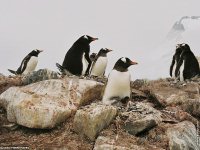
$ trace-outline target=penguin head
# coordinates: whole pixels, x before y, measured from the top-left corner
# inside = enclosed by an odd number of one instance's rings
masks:
[[[84,35],[82,36],[77,40],[80,41],[82,43],[90,44],[92,41],[98,40],[98,38],[95,38],[88,35]]]
[[[99,56],[106,56],[106,54],[112,51],[114,50],[112,50],[107,48],[104,48],[100,49],[100,51],[98,53]]]
[[[182,48],[182,44],[178,44],[177,43],[176,48],[175,54],[181,54],[183,50]]]
[[[34,49],[36,50],[32,50],[29,54],[29,55],[34,56],[38,56],[39,52],[40,53],[44,51],[42,50]]]
[[[184,51],[191,51],[189,45],[185,43],[183,43],[182,42],[181,47]]]
[[[94,61],[97,54],[98,53],[92,53],[90,56],[91,61]]]
[[[129,67],[132,65],[136,65],[139,63],[130,60],[130,59],[126,57],[123,57],[119,59],[115,64],[113,69],[123,72],[127,71],[128,70],[128,66]]]

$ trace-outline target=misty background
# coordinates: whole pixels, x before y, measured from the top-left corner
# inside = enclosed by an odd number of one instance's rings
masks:
[[[200,16],[200,0],[153,0],[149,1],[145,0],[103,0],[99,1],[89,0],[75,0],[71,1],[67,0],[19,0],[15,1],[11,0],[0,0],[0,73],[7,75],[11,74],[7,70],[8,68],[16,70],[19,66],[22,60],[28,53],[34,49],[42,49],[45,51],[39,55],[38,65],[36,70],[43,68],[48,68],[52,70],[57,71],[55,64],[57,62],[62,64],[66,52],[79,37],[85,34],[99,38],[99,40],[91,43],[91,52],[97,52],[102,48],[109,48],[115,50],[108,54],[108,66],[106,71],[106,75],[110,72],[115,62],[121,57],[125,56],[139,63],[137,66],[133,66],[129,69],[132,75],[132,79],[143,78],[153,79],[169,76],[169,66],[177,43],[187,42],[196,56],[200,56],[200,18],[190,16]],[[180,21],[183,16],[189,16],[184,19]]]

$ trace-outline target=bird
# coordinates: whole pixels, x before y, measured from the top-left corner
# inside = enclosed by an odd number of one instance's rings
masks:
[[[180,59],[177,65],[175,72],[175,76],[177,76],[179,71],[180,71],[180,81],[185,81],[183,80],[194,78],[192,77],[199,76],[200,74],[200,70],[198,61],[194,54],[191,50],[189,45],[185,43],[183,43],[181,44],[182,52],[180,56]]]
[[[98,53],[92,53],[90,56],[90,60],[93,62],[94,61],[97,54]]]
[[[177,44],[176,48],[175,53],[173,56],[172,61],[170,67],[170,75],[172,78],[176,78],[175,74],[175,70],[180,59],[180,56],[182,52],[181,44]]]
[[[111,105],[115,103],[116,102],[116,98],[121,100],[126,99],[128,98],[129,100],[131,93],[131,89],[130,85],[131,77],[130,73],[128,69],[131,65],[135,65],[139,63],[130,60],[129,58],[125,57],[121,57],[115,64],[113,68],[108,77],[108,80],[106,86],[105,85],[105,90],[103,95],[102,102],[107,105]]]
[[[36,67],[38,62],[38,57],[39,53],[43,52],[43,50],[42,50],[34,49],[36,50],[32,50],[22,61],[20,67],[16,70],[18,71],[16,71],[9,69],[7,70],[10,72],[16,75],[21,75],[21,74],[25,75],[35,70]]]
[[[90,50],[90,43],[93,41],[98,40],[98,38],[94,38],[88,35],[83,35],[76,41],[75,42],[67,52],[66,54],[63,62],[61,66],[59,63],[56,63],[56,65],[60,72],[64,74],[65,70],[66,70],[72,74],[78,76],[84,75],[88,75],[91,65],[91,61],[89,56]]]
[[[91,71],[90,75],[95,76],[103,76],[105,74],[105,70],[107,66],[107,60],[108,62],[107,57],[107,53],[111,52],[113,50],[111,50],[107,48],[103,48],[101,49],[100,49],[94,60],[92,64]]]

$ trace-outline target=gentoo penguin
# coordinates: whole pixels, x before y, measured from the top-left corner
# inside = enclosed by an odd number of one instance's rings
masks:
[[[107,53],[112,51],[112,50],[105,48],[104,48],[100,49],[100,50],[96,56],[92,64],[91,71],[91,75],[94,76],[103,76],[105,72],[105,70],[107,66]]]
[[[172,78],[176,78],[175,74],[175,70],[180,59],[180,56],[182,52],[181,44],[177,44],[175,54],[174,53],[173,57],[170,67],[170,75]]]
[[[89,70],[91,66],[91,61],[89,57],[90,50],[90,46],[89,44],[93,41],[98,40],[98,38],[94,38],[90,36],[86,35],[83,35],[76,41],[68,51],[65,56],[62,66],[60,64],[56,63],[56,65],[61,72],[64,73],[65,71],[66,70],[70,72],[71,74],[79,76],[82,75],[87,75],[89,74]]]
[[[94,61],[97,54],[98,53],[92,53],[90,56],[90,60],[93,62]]]
[[[200,75],[200,70],[198,61],[193,53],[190,48],[188,44],[183,43],[182,45],[181,43],[182,52],[180,56],[180,59],[178,63],[175,71],[175,75],[177,76],[179,71],[180,71],[180,81],[184,81],[186,79],[190,79],[198,75]]]
[[[109,104],[109,105],[114,103],[115,102],[115,98],[120,98],[120,100],[124,99],[125,98],[130,98],[131,90],[130,86],[131,76],[128,70],[128,67],[132,65],[136,65],[138,63],[131,61],[129,58],[123,57],[116,62],[113,69],[110,74],[109,74],[107,83],[105,89],[102,101],[103,101],[104,104]]]
[[[38,57],[39,53],[40,53],[44,50],[40,50],[36,49],[32,51],[22,60],[20,67],[16,70],[18,71],[14,71],[9,69],[7,70],[16,75],[19,74],[23,74],[25,75],[29,73],[30,72],[34,71],[37,65],[38,61]]]

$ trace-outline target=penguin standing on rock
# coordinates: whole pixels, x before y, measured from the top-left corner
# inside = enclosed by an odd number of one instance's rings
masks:
[[[175,54],[173,56],[172,62],[170,68],[170,75],[172,78],[176,78],[175,74],[175,70],[180,59],[180,56],[182,52],[181,44],[177,44]]]
[[[102,101],[103,101],[104,104],[109,104],[109,105],[113,104],[116,100],[116,98],[121,100],[125,99],[130,98],[131,92],[130,82],[131,80],[131,76],[128,70],[128,69],[131,65],[135,65],[139,63],[135,62],[134,62],[129,59],[130,58],[122,57],[116,62],[113,69],[109,75],[107,83],[105,89]]]
[[[74,75],[80,76],[81,75],[87,75],[89,74],[89,70],[91,66],[91,61],[89,56],[90,50],[90,46],[89,44],[93,41],[98,40],[98,38],[94,38],[90,36],[86,35],[83,35],[76,41],[68,51],[65,56],[62,66],[60,64],[56,63],[56,65],[61,72],[64,73],[67,71]]]
[[[175,75],[177,76],[179,71],[180,71],[180,81],[183,81],[187,79],[190,79],[198,75],[200,75],[200,71],[199,64],[195,56],[191,50],[188,44],[182,43],[184,44],[181,44],[182,51],[179,62],[178,63],[175,71]]]
[[[107,66],[107,53],[113,51],[111,50],[106,48],[102,48],[98,53],[95,58],[91,68],[91,75],[94,76],[103,76],[105,74],[105,70]]]
[[[22,60],[20,67],[16,70],[18,71],[14,71],[9,69],[7,70],[16,75],[24,74],[25,75],[29,73],[30,72],[34,71],[37,65],[38,61],[38,57],[39,53],[40,53],[44,50],[40,50],[36,49],[32,51]]]

